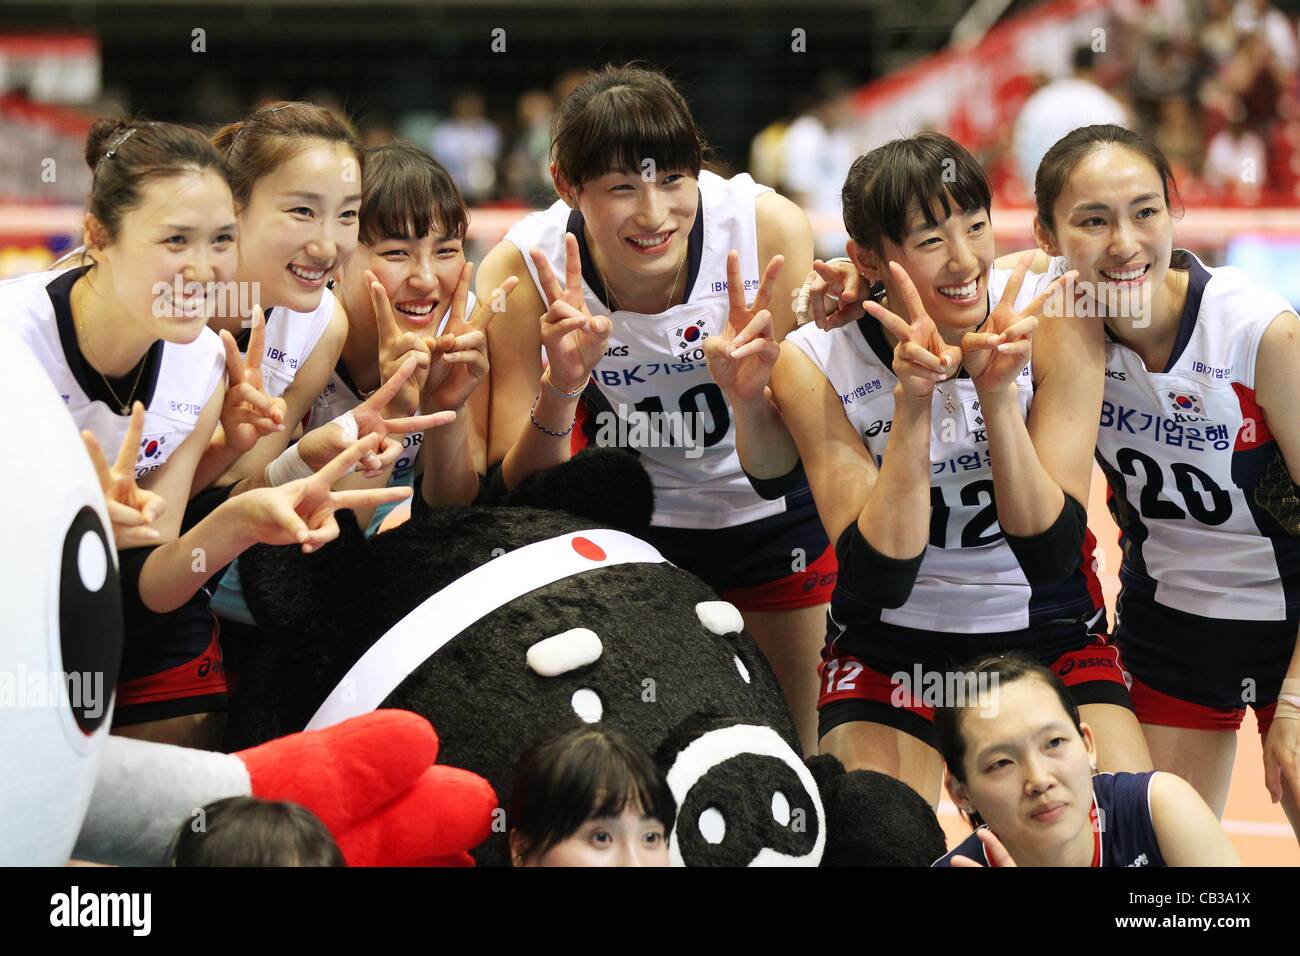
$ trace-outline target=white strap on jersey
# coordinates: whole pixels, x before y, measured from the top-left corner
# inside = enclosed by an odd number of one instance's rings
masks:
[[[624,532],[607,529],[591,529],[569,533],[519,548],[483,564],[429,597],[398,622],[361,656],[323,703],[304,729],[320,729],[376,709],[408,675],[457,635],[497,609],[530,592],[576,574],[598,568],[630,563],[666,563],[666,559],[650,544]]]

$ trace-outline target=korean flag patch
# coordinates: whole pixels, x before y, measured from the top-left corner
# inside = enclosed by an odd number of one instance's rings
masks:
[[[1172,412],[1186,416],[1204,417],[1204,404],[1200,396],[1194,393],[1170,391],[1166,393],[1169,403],[1169,407]]]
[[[699,351],[709,334],[706,328],[706,321],[703,317],[675,328],[668,332],[667,336],[672,354],[679,359],[690,357],[701,360],[703,353]]]

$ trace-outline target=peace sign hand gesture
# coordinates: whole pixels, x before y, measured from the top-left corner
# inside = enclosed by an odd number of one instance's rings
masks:
[[[405,499],[412,494],[409,487],[332,491],[331,486],[349,473],[357,462],[375,453],[380,441],[379,435],[371,434],[353,444],[310,477],[292,481],[274,488],[256,488],[230,499],[238,510],[246,531],[256,541],[272,545],[299,544],[304,553],[310,553],[338,536],[340,530],[333,514],[340,509],[372,509],[384,503]]]
[[[927,398],[932,394],[935,384],[948,378],[960,364],[961,350],[944,342],[935,324],[926,311],[918,291],[902,266],[891,260],[889,267],[899,288],[911,319],[910,323],[872,300],[867,300],[863,307],[897,339],[892,367],[904,393],[914,398]]]
[[[358,438],[376,437],[378,441],[359,458],[365,477],[374,477],[398,459],[402,451],[402,441],[391,436],[423,431],[455,421],[455,411],[444,411],[433,414],[389,419],[384,417],[384,411],[417,370],[417,358],[409,355],[396,374],[391,377],[364,402],[350,411],[356,425]],[[349,436],[341,425],[331,422],[311,430],[298,443],[299,454],[305,463],[315,471],[323,469],[337,456],[350,448]]]
[[[771,314],[767,307],[771,298],[770,286],[779,274],[784,264],[784,256],[773,256],[763,275],[752,306],[746,307],[737,250],[731,250],[727,262],[729,311],[722,335],[706,337],[703,346],[710,373],[714,381],[732,401],[749,402],[763,395],[781,350],[774,337]]]
[[[577,241],[573,234],[566,234],[566,250],[565,285],[561,287],[541,250],[535,248],[530,251],[548,308],[541,318],[541,336],[547,355],[550,381],[555,387],[563,391],[572,392],[582,387],[604,354],[612,328],[612,321],[606,316],[593,317],[586,306],[582,288],[581,265]]]
[[[962,341],[963,360],[979,394],[985,394],[1009,387],[1029,362],[1031,355],[1031,337],[1038,326],[1045,302],[1067,283],[1072,283],[1078,272],[1070,272],[1054,281],[1022,311],[1016,309],[1015,303],[1035,253],[1026,253],[1018,262],[998,304],[990,314],[982,331],[966,333]]]
[[[444,333],[431,343],[433,358],[422,388],[420,398],[421,409],[426,412],[461,409],[489,371],[486,330],[497,312],[503,310],[503,303],[518,282],[518,277],[510,276],[492,294],[488,303],[480,302],[477,314],[467,322],[465,316],[473,266],[466,262],[458,281]]]
[[[99,480],[111,522],[117,550],[158,544],[160,533],[150,525],[167,509],[165,499],[153,492],[139,488],[136,482],[134,464],[141,439],[145,407],[138,401],[133,405],[129,426],[114,464],[110,467],[94,434],[88,430],[82,430],[81,436]]]
[[[265,348],[265,319],[261,306],[254,306],[253,323],[246,357],[241,357],[235,339],[227,330],[221,330],[220,335],[225,350],[228,382],[223,402],[220,422],[228,447],[242,454],[252,448],[260,438],[273,432],[283,431],[287,407],[283,398],[272,398],[265,392],[261,369]]]

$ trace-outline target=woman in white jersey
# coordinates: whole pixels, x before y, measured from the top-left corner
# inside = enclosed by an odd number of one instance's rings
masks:
[[[181,524],[196,468],[223,413],[225,389],[221,343],[204,325],[222,285],[234,274],[236,225],[231,194],[218,154],[199,132],[170,124],[102,120],[92,128],[85,152],[94,177],[86,214],[86,251],[76,267],[22,277],[0,285],[0,319],[26,341],[59,389],[90,448],[105,488],[119,553],[128,639],[117,694],[114,725],[133,735],[189,743],[214,743],[212,715],[224,709],[226,686],[219,666],[216,632],[195,560],[227,562],[254,541],[302,542],[308,551],[338,532],[330,515],[334,507],[358,496],[331,496],[324,478],[266,490],[228,502],[182,535]],[[233,431],[245,419],[231,413],[224,418]],[[102,450],[118,454],[110,469]]]
[[[1036,230],[1041,248],[1054,257],[1049,274],[1076,269],[1090,315],[1104,317],[1106,375],[1097,457],[1109,480],[1111,509],[1121,530],[1123,557],[1115,639],[1134,678],[1132,696],[1157,766],[1185,777],[1221,815],[1228,795],[1238,729],[1247,705],[1254,707],[1264,746],[1266,782],[1274,802],[1281,801],[1294,829],[1300,832],[1300,524],[1300,501],[1293,477],[1300,473],[1300,323],[1290,303],[1258,286],[1235,268],[1207,268],[1192,254],[1175,248],[1169,198],[1174,177],[1157,147],[1120,126],[1089,126],[1074,131],[1052,146],[1036,177]]]
[[[704,146],[684,98],[661,73],[629,67],[606,67],[575,88],[560,109],[552,150],[552,172],[560,202],[519,222],[485,260],[479,274],[480,297],[515,275],[521,282],[488,336],[492,375],[488,460],[506,486],[568,457],[576,443],[618,444],[638,450],[653,480],[657,507],[648,537],[669,559],[699,575],[744,612],[745,623],[773,665],[808,751],[814,747],[815,662],[824,603],[834,582],[834,555],[818,523],[806,485],[777,500],[763,500],[748,483],[735,454],[734,413],[709,375],[702,344],[733,319],[754,319],[769,301],[777,339],[794,327],[790,293],[811,263],[811,230],[801,209],[742,174],[727,180],[702,169]],[[740,283],[737,307],[729,298],[729,285]],[[586,427],[574,427],[581,397]],[[732,277],[726,264],[733,249],[738,258]]]
[[[486,324],[492,314],[486,307],[476,316],[476,299],[469,290],[472,267],[466,263],[463,245],[469,217],[460,192],[445,169],[429,155],[411,144],[395,142],[366,151],[358,251],[344,265],[334,292],[346,307],[349,323],[348,335],[336,367],[311,409],[307,429],[322,425],[361,404],[412,355],[419,367],[390,405],[395,416],[453,411],[453,423],[406,435],[402,453],[387,476],[388,484],[410,486],[419,472],[422,502],[431,506],[468,504],[479,496],[485,449],[471,422],[471,413],[481,420],[487,415],[487,395],[476,387],[487,373]],[[388,509],[381,509],[369,524],[373,532]],[[503,294],[518,280],[509,279]],[[420,454],[427,443],[431,453]]]
[[[1024,283],[1028,258],[1012,273],[994,267],[989,185],[979,165],[959,144],[940,134],[928,133],[891,142],[856,160],[843,189],[851,262],[874,288],[868,318],[830,330],[805,324],[782,344],[770,377],[773,406],[764,398],[760,354],[747,360],[756,366],[730,397],[756,407],[742,427],[765,423],[764,439],[740,441],[746,471],[772,482],[804,469],[841,564],[821,671],[820,744],[849,767],[881,770],[901,779],[936,804],[943,774],[930,720],[964,661],[1017,649],[1060,674],[1098,734],[1102,767],[1145,771],[1148,760],[1114,648],[1108,647],[1100,589],[1092,572],[1085,513],[1095,427],[1092,422],[1101,395],[1100,334],[1062,319],[1038,321],[1045,294],[1031,302],[1038,283]]]

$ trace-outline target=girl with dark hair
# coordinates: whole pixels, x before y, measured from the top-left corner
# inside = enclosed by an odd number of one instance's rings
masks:
[[[1253,705],[1264,744],[1265,780],[1274,802],[1281,801],[1294,830],[1300,835],[1300,508],[1294,477],[1300,474],[1300,321],[1290,303],[1258,286],[1236,268],[1207,268],[1193,254],[1175,247],[1169,194],[1177,195],[1168,162],[1154,145],[1120,126],[1090,126],[1075,130],[1056,143],[1041,162],[1036,179],[1036,231],[1041,249],[1053,257],[1047,274],[1078,271],[1082,317],[1100,317],[1105,330],[1105,390],[1096,456],[1110,484],[1110,508],[1121,530],[1123,557],[1115,639],[1134,678],[1132,695],[1157,767],[1185,776],[1220,815],[1227,799],[1239,727],[1247,704]]]
[[[1091,726],[1083,722],[1069,690],[1052,671],[1013,655],[981,662],[967,669],[955,699],[935,711],[934,724],[938,745],[947,766],[947,793],[977,829],[934,866],[1240,866],[1238,855],[1212,812],[1189,783],[1168,772],[1097,773],[1097,744]]]
[[[209,804],[179,829],[169,856],[170,865],[179,867],[218,866],[290,867],[344,867],[346,863],[331,834],[312,812],[294,803],[266,801],[250,797],[230,797]]]
[[[741,454],[747,472],[774,483],[804,470],[841,565],[821,667],[820,746],[852,769],[874,769],[894,775],[937,804],[943,771],[930,723],[936,694],[965,659],[1017,649],[1066,676],[1071,693],[1100,731],[1103,766],[1145,770],[1148,760],[1115,648],[1108,646],[1100,588],[1093,573],[1085,513],[1101,384],[1101,336],[1087,326],[1042,317],[1051,288],[1038,292],[1036,277],[1027,282],[1028,256],[1011,271],[994,268],[989,186],[980,166],[959,144],[937,133],[891,141],[856,161],[842,190],[851,268],[872,285],[865,318],[833,329],[806,323],[767,359],[778,439],[747,443],[742,419]],[[761,396],[767,376],[756,373],[747,388]]]
[[[476,388],[487,372],[486,326],[494,313],[479,307],[470,287],[471,265],[465,261],[464,244],[468,215],[462,196],[446,170],[428,154],[407,143],[395,142],[366,151],[363,181],[359,249],[341,268],[335,292],[348,311],[348,334],[335,369],[311,409],[307,429],[321,426],[359,405],[413,356],[418,367],[388,407],[394,415],[405,416],[419,412],[455,415],[453,423],[404,436],[403,452],[386,476],[390,485],[411,486],[418,464],[422,470],[421,497],[430,506],[471,503],[479,494],[484,450],[470,422],[471,405],[477,418],[487,415],[487,391]],[[491,297],[502,302],[517,280],[510,279]],[[375,531],[389,509],[381,507],[369,524]],[[432,454],[419,454],[427,442]]]
[[[514,866],[669,866],[668,842],[676,817],[676,803],[663,772],[640,743],[615,728],[586,726],[540,741],[523,754],[517,766],[510,801],[510,848]]]
[[[794,204],[742,174],[726,180],[704,169],[705,146],[683,96],[661,72],[633,67],[607,67],[582,82],[564,101],[557,119],[550,167],[560,201],[516,224],[484,261],[478,280],[481,296],[513,276],[521,282],[488,337],[493,372],[487,462],[500,467],[493,480],[511,488],[527,475],[565,460],[583,443],[622,444],[638,450],[655,486],[656,509],[647,538],[671,560],[705,579],[738,608],[778,676],[808,752],[814,748],[815,657],[823,606],[834,580],[834,557],[815,516],[806,484],[770,501],[758,495],[744,476],[737,457],[735,421],[749,410],[729,404],[721,386],[742,371],[707,361],[706,350],[727,341],[739,366],[762,344],[743,346],[768,327],[779,341],[794,326],[790,292],[811,263],[812,237],[806,216]]]
[[[94,177],[85,223],[86,246],[80,266],[25,276],[0,285],[1,320],[20,335],[57,386],[86,440],[103,485],[118,550],[128,638],[117,691],[113,725],[122,732],[171,742],[214,745],[227,693],[216,628],[195,559],[226,563],[254,542],[299,543],[309,551],[336,536],[334,508],[392,500],[394,492],[331,493],[330,486],[350,464],[373,449],[373,440],[353,446],[354,455],[324,474],[229,501],[184,531],[181,522],[199,463],[220,420],[232,429],[249,423],[226,407],[221,343],[205,325],[221,284],[233,278],[236,258],[236,224],[231,192],[215,149],[198,132],[166,123],[99,121],[90,132],[86,152]],[[110,468],[102,452],[122,449]]]

